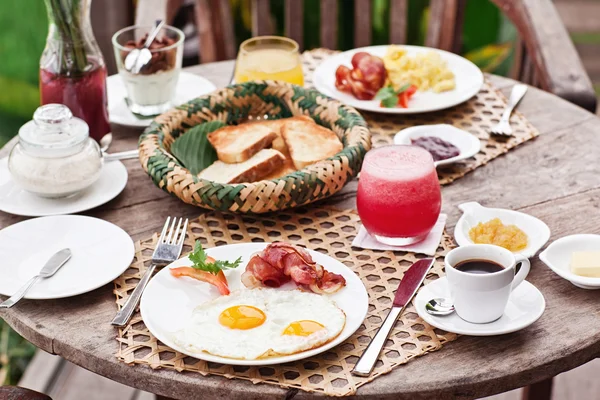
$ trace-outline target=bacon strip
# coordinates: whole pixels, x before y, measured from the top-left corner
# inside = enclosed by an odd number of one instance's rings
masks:
[[[350,93],[360,100],[369,100],[373,99],[379,89],[384,86],[387,76],[387,72],[382,59],[365,52],[358,52],[353,57],[351,61],[352,65],[352,69],[342,65],[338,67],[335,74],[336,80],[335,85],[338,90]]]
[[[269,245],[261,252],[251,258],[242,277],[242,283],[249,288],[254,288],[260,286],[278,287],[291,280],[300,286],[316,293],[333,293],[345,286],[345,279],[340,275],[328,272],[320,265],[314,262],[311,256],[305,249],[286,243],[274,243]]]

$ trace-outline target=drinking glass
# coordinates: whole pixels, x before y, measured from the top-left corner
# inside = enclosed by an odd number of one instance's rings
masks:
[[[234,78],[236,83],[241,83],[254,80],[279,80],[298,85],[303,87],[304,81],[298,43],[288,38],[273,36],[262,36],[253,38],[245,41],[240,45]]]
[[[158,115],[172,108],[182,64],[184,35],[182,31],[176,28],[165,25],[159,32],[156,39],[149,48],[152,56],[148,64],[141,69],[139,73],[135,74],[127,70],[124,66],[124,62],[128,54],[135,48],[135,44],[140,45],[155,26],[133,26],[125,28],[115,33],[112,40],[118,72],[124,83],[127,93],[126,103],[132,113],[145,117]]]
[[[390,245],[400,246],[415,243],[424,240],[435,224],[439,216],[441,207],[441,191],[432,156],[429,152],[417,146],[399,145],[390,145],[371,150],[367,153],[362,166],[358,187],[357,206],[362,223],[369,233],[382,243]]]

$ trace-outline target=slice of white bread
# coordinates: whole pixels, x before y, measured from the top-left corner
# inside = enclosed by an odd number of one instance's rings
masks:
[[[218,160],[198,174],[198,177],[204,179],[220,183],[233,183],[252,182],[260,180],[282,167],[286,159],[279,151],[272,149],[263,149],[247,160],[239,163],[231,164]]]
[[[270,121],[266,121],[264,122],[271,125],[272,129],[279,135],[273,141],[271,147],[281,152],[284,156],[288,157],[290,156],[288,148],[285,142],[281,133],[281,129],[284,124],[291,121],[303,121],[313,123],[315,122],[310,117],[301,115],[293,117]]]
[[[216,151],[219,160],[226,163],[240,163],[249,159],[261,150],[271,145],[273,141],[278,137],[278,133],[273,131],[273,127],[261,122],[251,122],[238,125],[227,126],[212,132],[208,134],[207,138]]]
[[[282,135],[294,164],[297,169],[301,169],[309,165],[332,156],[344,149],[342,143],[334,132],[313,122],[300,119],[292,119],[283,123],[281,130]]]
[[[293,172],[297,171],[291,159],[291,158],[286,157],[284,162],[282,166],[275,170],[271,173],[262,178],[264,180],[270,180],[282,177]]]

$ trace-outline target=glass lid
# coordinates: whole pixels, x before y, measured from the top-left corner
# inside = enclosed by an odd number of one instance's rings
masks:
[[[37,108],[33,116],[33,120],[28,122],[19,129],[19,139],[26,149],[38,152],[43,151],[48,154],[71,153],[69,150],[76,150],[80,144],[86,141],[89,136],[89,128],[86,122],[74,116],[67,106],[60,104],[48,104]]]

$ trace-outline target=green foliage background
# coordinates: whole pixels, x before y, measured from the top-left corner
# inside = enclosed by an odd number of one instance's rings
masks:
[[[19,127],[31,117],[39,102],[38,83],[38,62],[45,43],[47,19],[43,0],[0,0],[0,147],[16,134]],[[506,75],[509,70],[512,60],[513,44],[516,37],[515,29],[489,0],[468,0],[463,35],[464,42],[462,53],[485,70]],[[0,320],[0,384],[16,384],[35,349]],[[408,44],[423,44],[427,23],[428,0],[411,0],[409,4]],[[320,0],[304,0],[305,14],[304,27],[306,48],[319,47]],[[391,0],[373,0],[373,44],[387,44],[389,25],[388,12]],[[353,31],[353,0],[340,0],[339,15],[339,49],[352,49]],[[251,36],[250,0],[230,0],[236,21],[235,27],[238,43]],[[283,14],[284,0],[271,0],[274,27],[278,34],[283,34]]]

